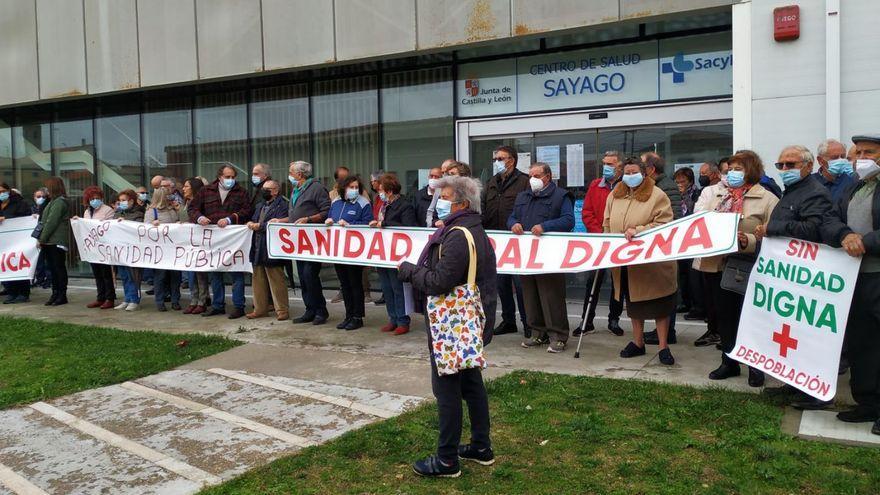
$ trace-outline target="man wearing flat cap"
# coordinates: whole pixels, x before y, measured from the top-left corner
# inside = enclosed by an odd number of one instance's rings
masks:
[[[851,374],[850,383],[852,395],[857,404],[855,408],[837,414],[838,419],[847,422],[874,422],[871,432],[880,436],[880,188],[878,184],[880,180],[880,134],[854,135],[853,140],[856,147],[855,170],[860,180],[835,203],[836,218],[829,216],[822,229],[824,242],[836,247],[843,247],[849,255],[862,258],[846,330]]]

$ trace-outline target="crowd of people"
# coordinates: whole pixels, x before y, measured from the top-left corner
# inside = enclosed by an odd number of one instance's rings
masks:
[[[707,321],[707,331],[695,341],[695,346],[714,346],[721,351],[720,365],[707,376],[716,381],[741,375],[741,365],[727,356],[736,341],[744,291],[722,286],[722,271],[728,263],[752,264],[763,237],[788,237],[840,247],[862,260],[848,325],[842,367],[849,366],[856,408],[837,414],[842,421],[875,422],[874,433],[880,434],[880,187],[880,135],[855,135],[851,149],[831,138],[818,145],[817,156],[802,145],[784,147],[775,163],[784,191],[766,173],[762,158],[748,149],[700,166],[697,176],[690,167],[672,171],[656,152],[627,157],[614,150],[603,153],[601,176],[589,183],[580,214],[588,232],[623,234],[628,240],[648,229],[702,211],[739,213],[737,254],[628,266],[591,272],[581,324],[571,333],[566,308],[566,284],[564,274],[497,275],[494,254],[488,246],[485,230],[507,230],[517,235],[572,231],[575,225],[574,196],[556,183],[550,166],[539,162],[521,170],[516,149],[502,145],[493,152],[494,175],[484,184],[472,177],[469,165],[450,159],[429,170],[427,185],[406,198],[396,174],[377,171],[366,181],[339,166],[331,190],[314,178],[312,164],[298,160],[290,164],[288,177],[293,191],[287,198],[265,164],[253,166],[251,194],[239,181],[234,166],[222,166],[214,179],[153,177],[149,189],[125,190],[108,199],[100,187],[88,187],[83,194],[84,218],[126,220],[151,224],[190,222],[205,226],[245,225],[254,233],[250,258],[253,265],[253,309],[247,313],[243,273],[192,273],[92,264],[97,296],[88,308],[136,311],[141,303],[141,283],[151,278],[156,308],[200,315],[257,318],[270,316],[296,324],[325,325],[331,319],[317,261],[295,261],[305,311],[291,318],[285,272],[292,264],[268,256],[266,231],[268,223],[363,225],[375,228],[417,226],[437,229],[418,264],[377,269],[388,320],[380,331],[400,336],[410,331],[411,315],[406,307],[404,282],[412,285],[417,313],[422,313],[426,296],[442,294],[466,280],[467,265],[458,261],[471,255],[459,231],[467,229],[476,242],[477,280],[485,316],[483,339],[487,345],[494,336],[518,333],[521,321],[524,348],[563,353],[570,337],[592,332],[602,284],[611,283],[607,329],[618,337],[624,334],[620,321],[624,306],[632,323],[632,338],[620,352],[621,359],[645,355],[647,345],[657,345],[662,365],[676,363],[669,346],[676,343],[675,316]],[[490,463],[492,456],[488,436],[488,410],[479,369],[459,373],[454,380],[435,376],[434,390],[442,415],[439,454],[415,466],[423,475],[445,475],[457,470],[458,457]],[[31,215],[39,216],[40,276],[52,282],[48,307],[67,304],[66,256],[72,212],[61,177],[50,177],[34,195],[34,209],[10,186],[0,183],[0,219]],[[371,295],[367,268],[353,264],[335,265],[344,312],[336,327],[348,331],[364,327],[365,303]],[[767,391],[788,396],[796,407],[813,409],[829,406],[787,386]],[[4,283],[7,305],[28,302],[31,285],[28,281]],[[474,444],[458,448],[462,396],[468,403]],[[749,367],[748,385],[763,387],[764,373]],[[116,303],[115,277],[122,280],[124,302]],[[226,310],[226,277],[232,284],[232,309]],[[189,288],[189,305],[182,307],[181,287]],[[444,246],[448,258],[442,259],[432,251]],[[496,304],[500,302],[501,321],[495,326]],[[652,320],[657,328],[646,332],[646,321]]]

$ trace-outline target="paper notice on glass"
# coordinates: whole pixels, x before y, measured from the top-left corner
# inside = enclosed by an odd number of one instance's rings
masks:
[[[421,189],[427,186],[429,178],[430,169],[418,169],[418,188]]]
[[[553,146],[538,146],[536,149],[536,161],[545,163],[550,166],[553,178],[558,180],[560,177],[560,148],[557,144]]]
[[[566,167],[567,187],[580,187],[584,186],[584,145],[580,143],[578,144],[570,144],[566,145]]]
[[[518,153],[517,164],[517,169],[524,173],[528,174],[532,163],[530,151],[524,153]]]

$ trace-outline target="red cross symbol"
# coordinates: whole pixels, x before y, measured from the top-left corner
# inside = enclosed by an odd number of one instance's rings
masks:
[[[783,324],[782,331],[773,333],[772,340],[780,345],[780,355],[783,357],[787,357],[788,348],[789,349],[797,350],[798,340],[790,336],[791,327],[787,324]]]

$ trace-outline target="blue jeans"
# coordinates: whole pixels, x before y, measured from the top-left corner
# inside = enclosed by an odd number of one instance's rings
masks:
[[[154,292],[156,305],[161,307],[164,303],[164,299],[166,294],[166,285],[165,283],[166,277],[169,281],[171,300],[171,304],[179,305],[181,294],[180,290],[181,272],[176,270],[162,270],[154,269]]]
[[[131,303],[140,303],[140,282],[134,270],[136,269],[126,266],[117,266],[117,272],[122,280],[124,293],[124,302]]]
[[[377,268],[382,288],[387,313],[389,317],[389,322],[398,326],[410,326],[410,316],[406,313],[403,283],[398,278],[398,270],[389,268]]]
[[[220,272],[212,272],[210,275],[210,282],[213,295],[212,302],[212,306],[219,310],[225,310],[225,296],[224,273]],[[245,306],[244,281],[244,276],[243,272],[231,272],[232,282],[232,300],[233,304],[236,308],[244,310]]]

